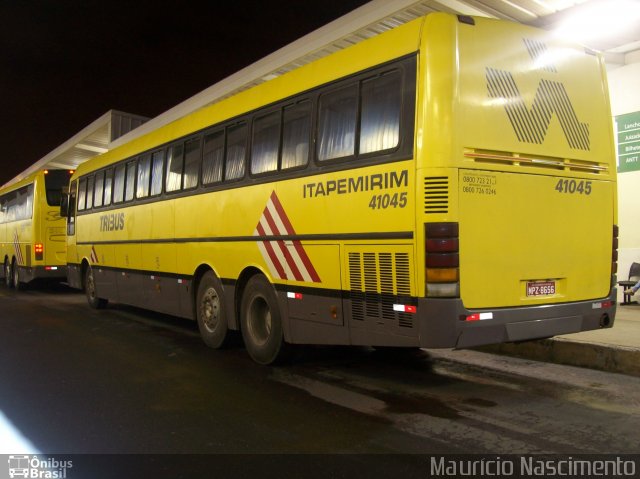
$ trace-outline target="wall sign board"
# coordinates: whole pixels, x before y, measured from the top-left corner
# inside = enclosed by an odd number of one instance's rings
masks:
[[[640,170],[640,111],[632,113],[621,115],[615,117],[617,137],[617,148],[618,172],[626,172]]]

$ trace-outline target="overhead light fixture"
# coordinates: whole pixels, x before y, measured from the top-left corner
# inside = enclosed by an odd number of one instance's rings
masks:
[[[640,20],[640,3],[635,0],[607,0],[584,4],[576,9],[575,13],[570,16],[567,20],[559,24],[555,31],[556,35],[566,39],[586,44],[593,41],[604,40],[612,36],[619,35]]]

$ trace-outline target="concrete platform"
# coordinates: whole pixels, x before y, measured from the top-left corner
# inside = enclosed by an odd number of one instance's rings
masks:
[[[536,360],[584,367],[617,373],[640,376],[640,304],[633,303],[628,305],[618,305],[615,322],[612,328],[559,336],[553,338],[516,344],[506,344],[477,348],[478,350]]]

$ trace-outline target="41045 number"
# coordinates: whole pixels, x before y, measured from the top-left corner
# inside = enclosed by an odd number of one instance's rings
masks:
[[[555,190],[560,193],[571,194],[579,194],[590,195],[592,191],[592,181],[578,180],[574,180],[560,179],[555,186]]]
[[[407,192],[402,192],[404,193],[399,193],[378,195],[374,195],[371,199],[369,203],[369,207],[373,209],[404,208],[407,204]]]

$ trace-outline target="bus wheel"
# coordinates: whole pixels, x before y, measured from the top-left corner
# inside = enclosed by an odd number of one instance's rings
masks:
[[[22,284],[20,280],[19,273],[19,267],[16,260],[14,260],[13,263],[11,270],[12,274],[12,278],[11,279],[13,288],[17,290],[23,289],[22,288]]]
[[[106,307],[108,300],[98,297],[94,274],[91,266],[87,266],[85,274],[85,291],[88,302],[91,307],[95,309],[102,309]]]
[[[7,288],[12,288],[13,286],[12,273],[12,269],[8,259],[6,259],[4,263],[4,276],[5,284]]]
[[[228,335],[228,327],[226,315],[222,285],[220,281],[212,271],[208,271],[202,278],[199,284],[198,289],[196,303],[196,316],[201,337],[207,346],[217,349],[222,347],[226,342]]]
[[[275,290],[266,278],[260,274],[251,278],[247,284],[241,301],[241,330],[246,349],[253,360],[260,364],[267,365],[283,359],[287,349],[287,345],[284,341],[281,315]]]

